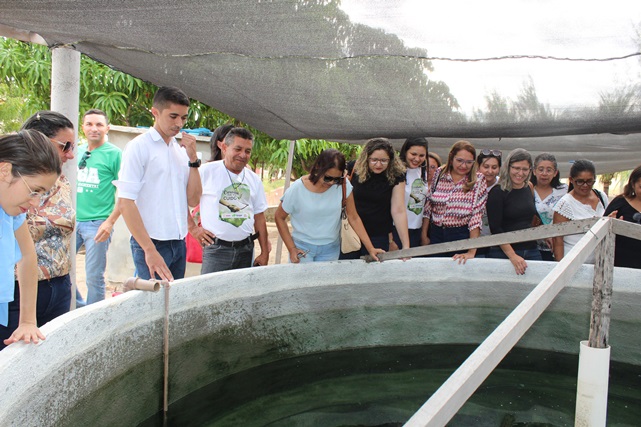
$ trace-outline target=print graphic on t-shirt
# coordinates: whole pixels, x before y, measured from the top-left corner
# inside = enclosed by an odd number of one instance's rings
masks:
[[[78,170],[77,181],[77,192],[92,192],[98,189],[100,184],[100,180],[98,170],[97,168],[88,167]]]
[[[425,185],[420,178],[416,179],[412,182],[408,203],[407,209],[417,215],[418,215],[422,212],[425,201],[426,193],[426,189]]]
[[[220,220],[228,223],[236,227],[240,227],[244,221],[250,218],[251,213],[250,204],[250,190],[247,184],[240,183],[235,183],[223,189],[219,203],[219,216]]]

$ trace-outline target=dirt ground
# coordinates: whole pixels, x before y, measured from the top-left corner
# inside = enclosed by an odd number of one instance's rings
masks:
[[[76,281],[78,289],[84,298],[87,292],[85,274],[84,253],[84,249],[76,256]],[[272,247],[269,260],[269,265],[275,265],[278,234],[276,226],[274,222],[268,222],[267,227]],[[111,298],[115,292],[122,292],[122,282],[115,282],[107,280],[106,285],[106,298]],[[188,263],[187,276],[197,275],[200,270],[200,264],[196,264]],[[281,263],[288,263],[288,253],[286,247],[283,245],[281,257]],[[260,248],[257,243],[256,248],[257,255],[260,254]]]

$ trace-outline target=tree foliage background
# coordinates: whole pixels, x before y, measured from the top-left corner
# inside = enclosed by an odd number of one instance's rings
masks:
[[[36,111],[50,109],[51,63],[51,52],[47,47],[0,37],[0,133],[16,131],[27,118]],[[152,99],[157,86],[116,70],[82,54],[80,69],[80,114],[91,108],[98,108],[106,112],[110,119],[111,124],[127,126],[153,126],[153,118],[150,112]],[[289,140],[275,140],[263,132],[197,101],[192,101],[186,128],[207,128],[212,130],[221,125],[228,123],[249,128],[255,134],[255,142],[250,165],[274,172],[286,168]],[[360,146],[319,140],[303,139],[296,142],[293,176],[297,177],[306,173],[320,152],[327,148],[335,148],[344,153],[349,160],[355,158],[360,151]]]

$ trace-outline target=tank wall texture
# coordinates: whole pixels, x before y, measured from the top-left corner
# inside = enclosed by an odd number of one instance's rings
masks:
[[[361,347],[481,342],[556,264],[531,262],[526,275],[518,278],[507,260],[473,260],[460,266],[447,259],[414,259],[373,264],[359,261],[277,266],[199,276],[174,283],[170,289],[170,403],[224,376],[293,356]],[[42,327],[48,339],[39,346],[16,344],[0,352],[0,425],[30,426],[55,425],[114,425],[135,425],[162,409],[162,349],[164,292],[153,293],[133,292],[69,313]],[[579,342],[588,338],[593,266],[583,266],[517,346],[578,354]],[[641,358],[638,334],[641,272],[616,268],[610,338],[613,360],[637,364]]]

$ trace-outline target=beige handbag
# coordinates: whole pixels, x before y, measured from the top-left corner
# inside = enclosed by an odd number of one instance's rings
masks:
[[[360,250],[361,246],[361,242],[360,239],[352,227],[349,223],[346,211],[346,186],[345,179],[343,179],[342,186],[342,197],[341,220],[341,230],[340,234],[341,240],[341,253],[348,253]]]

